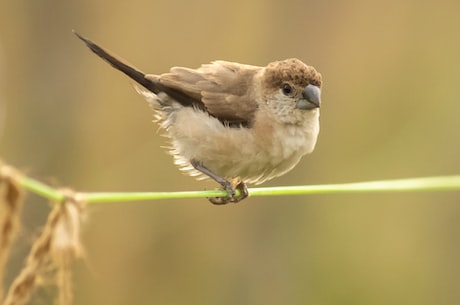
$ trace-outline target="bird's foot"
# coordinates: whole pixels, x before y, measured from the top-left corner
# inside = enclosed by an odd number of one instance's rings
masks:
[[[226,204],[230,202],[236,203],[242,200],[248,196],[248,191],[246,186],[244,182],[239,179],[233,179],[231,182],[218,175],[207,168],[202,162],[195,159],[192,159],[190,162],[193,167],[197,170],[211,178],[221,185],[223,190],[227,191],[228,195],[225,197],[216,197],[208,198],[210,202],[217,205],[221,205]],[[236,195],[236,190],[238,190],[239,195]]]
[[[222,189],[227,191],[228,195],[225,197],[215,197],[207,198],[210,202],[217,205],[221,205],[229,203],[229,202],[236,203],[248,197],[248,191],[245,183],[238,179],[233,181],[233,183],[226,180],[221,183]],[[236,194],[238,190],[238,196]]]

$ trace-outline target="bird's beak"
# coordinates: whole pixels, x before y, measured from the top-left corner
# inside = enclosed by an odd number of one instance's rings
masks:
[[[321,91],[319,87],[312,85],[308,85],[302,92],[302,98],[297,102],[296,107],[298,109],[305,110],[309,110],[320,107],[321,99]]]

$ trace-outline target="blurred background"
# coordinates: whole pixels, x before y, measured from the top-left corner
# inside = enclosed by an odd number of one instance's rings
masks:
[[[315,153],[304,158],[292,172],[263,186],[337,183],[460,173],[460,2],[447,0],[333,1],[210,1],[146,0],[112,1],[3,0],[0,4],[0,157],[34,177],[55,186],[70,186],[80,191],[174,191],[216,188],[215,182],[197,182],[179,172],[161,146],[167,143],[158,133],[148,106],[134,91],[129,80],[91,53],[71,32],[73,28],[149,73],[161,73],[176,65],[192,67],[218,59],[258,65],[295,56],[322,72],[324,80],[320,136]],[[75,265],[75,304],[407,304],[460,304],[460,194],[456,192],[331,195],[250,198],[237,205],[213,206],[204,199],[89,205],[83,233],[86,258]],[[29,194],[23,213],[23,229],[8,270],[7,283],[14,277],[49,211],[49,205],[42,199]],[[39,290],[31,304],[48,304],[53,298],[53,290]]]

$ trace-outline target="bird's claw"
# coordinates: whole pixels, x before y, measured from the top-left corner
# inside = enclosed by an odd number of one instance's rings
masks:
[[[225,197],[214,197],[208,198],[210,202],[217,205],[221,205],[226,204],[230,202],[236,203],[244,199],[248,196],[248,191],[245,183],[241,181],[237,181],[236,185],[234,187],[231,182],[227,181],[224,181],[226,182],[222,184],[222,189],[227,191],[228,195]],[[240,191],[239,192],[238,196],[236,196],[236,190]]]

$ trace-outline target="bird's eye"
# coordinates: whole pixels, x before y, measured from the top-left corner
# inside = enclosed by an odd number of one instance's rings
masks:
[[[292,87],[288,84],[287,83],[283,85],[282,90],[283,94],[287,96],[289,96],[292,92]]]

